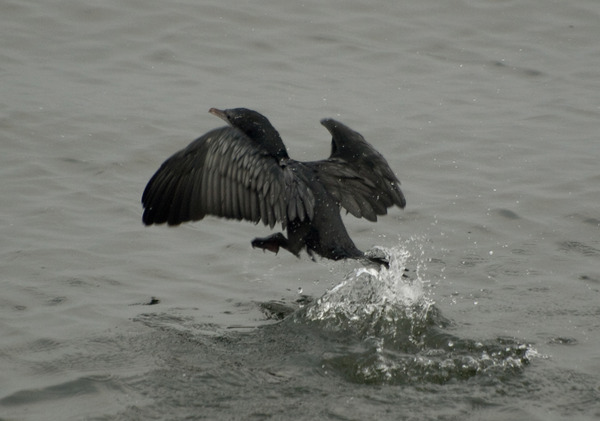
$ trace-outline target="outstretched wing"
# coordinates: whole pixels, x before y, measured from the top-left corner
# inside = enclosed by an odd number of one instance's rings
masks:
[[[177,225],[183,222],[202,219],[207,215],[211,215],[240,220],[244,219],[257,223],[261,221],[272,228],[279,221],[285,227],[290,219],[288,213],[296,215],[296,201],[290,201],[289,192],[297,180],[270,155],[238,129],[231,127],[222,127],[209,132],[194,141],[184,149],[176,153],[165,161],[149,181],[142,196],[142,203],[144,208],[143,221],[146,225],[165,223]],[[304,205],[301,216],[312,218],[312,206]],[[310,190],[302,203],[313,201]]]
[[[371,221],[377,221],[377,215],[383,215],[387,213],[387,208],[395,205],[404,208],[406,204],[406,200],[400,188],[400,182],[394,174],[384,157],[377,151],[358,133],[338,121],[331,119],[325,119],[320,122],[328,129],[332,136],[332,152],[330,157],[326,160],[309,163],[317,174],[320,180],[334,198],[349,212],[358,218],[363,217]]]

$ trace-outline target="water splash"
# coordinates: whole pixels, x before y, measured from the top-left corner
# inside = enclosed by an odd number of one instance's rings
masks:
[[[518,373],[538,354],[532,347],[510,338],[499,338],[489,341],[480,341],[456,337],[447,331],[453,323],[442,316],[430,296],[430,285],[423,275],[426,271],[427,265],[421,241],[418,256],[412,256],[408,247],[400,245],[391,249],[376,249],[374,253],[384,253],[390,263],[389,268],[375,269],[371,267],[358,268],[320,298],[295,314],[292,319],[294,323],[308,324],[325,333],[336,345],[324,356],[323,367],[338,373],[352,381],[363,383],[445,383],[453,379],[466,379],[477,375],[504,376],[508,373]],[[415,270],[407,272],[407,265],[413,266]]]
[[[327,292],[296,317],[303,320],[321,324],[322,328],[340,331],[352,332],[361,339],[376,338],[383,338],[389,341],[405,341],[416,344],[423,324],[435,323],[434,304],[426,292],[427,283],[420,279],[417,269],[415,279],[407,277],[406,265],[411,256],[409,250],[399,246],[391,249],[378,248],[377,254],[385,253],[390,268],[383,267],[378,270],[372,267],[363,267],[354,270],[339,284]]]

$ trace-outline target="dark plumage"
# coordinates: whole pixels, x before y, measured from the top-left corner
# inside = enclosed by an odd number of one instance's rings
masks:
[[[208,215],[263,223],[273,228],[278,221],[287,232],[287,238],[281,233],[253,240],[251,245],[277,253],[281,247],[297,256],[304,247],[311,256],[315,253],[330,259],[359,258],[364,256],[349,237],[340,215],[340,206],[355,216],[377,221],[377,215],[387,214],[387,208],[396,205],[403,209],[406,203],[398,180],[383,157],[359,134],[343,124],[332,119],[320,120],[332,136],[332,152],[328,159],[314,162],[301,162],[290,159],[278,132],[263,115],[255,111],[242,108],[221,111],[213,108],[209,111],[231,125],[211,130],[166,160],[149,181],[142,196],[143,221],[146,225],[166,223],[176,225],[186,221],[199,220]]]

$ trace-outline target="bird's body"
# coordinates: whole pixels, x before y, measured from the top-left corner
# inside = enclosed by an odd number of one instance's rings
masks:
[[[142,197],[144,209],[143,222],[147,225],[165,223],[176,225],[186,221],[199,220],[208,215],[263,223],[272,227],[278,222],[287,230],[288,238],[281,233],[252,240],[252,246],[276,252],[283,248],[298,256],[304,247],[312,257],[314,253],[330,259],[359,258],[365,256],[354,244],[347,232],[340,215],[340,205],[355,216],[375,221],[378,215],[386,214],[388,207],[395,205],[404,208],[405,200],[397,179],[383,157],[358,133],[331,118],[320,121],[332,134],[332,154],[325,161],[301,162],[290,159],[279,134],[266,118],[255,111],[241,108],[223,111],[211,108],[210,112],[225,120],[231,125],[212,130],[166,160],[148,183]]]

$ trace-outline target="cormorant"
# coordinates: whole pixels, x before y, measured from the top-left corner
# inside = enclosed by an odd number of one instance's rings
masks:
[[[266,117],[255,111],[243,108],[221,110],[212,108],[208,111],[224,120],[230,125],[209,131],[166,160],[149,181],[142,196],[144,225],[167,223],[173,225],[202,219],[207,215],[263,223],[273,228],[278,221],[287,232],[287,238],[281,233],[254,239],[251,246],[277,253],[281,247],[297,256],[304,247],[314,260],[314,253],[333,260],[365,257],[349,237],[340,214],[340,206],[356,217],[375,221],[393,205],[404,208],[406,203],[400,184],[384,157],[365,141],[362,135],[334,119],[324,119],[320,122],[332,134],[332,149],[328,159],[311,162],[299,162],[290,158],[279,134]],[[366,258],[382,264],[382,258]]]

